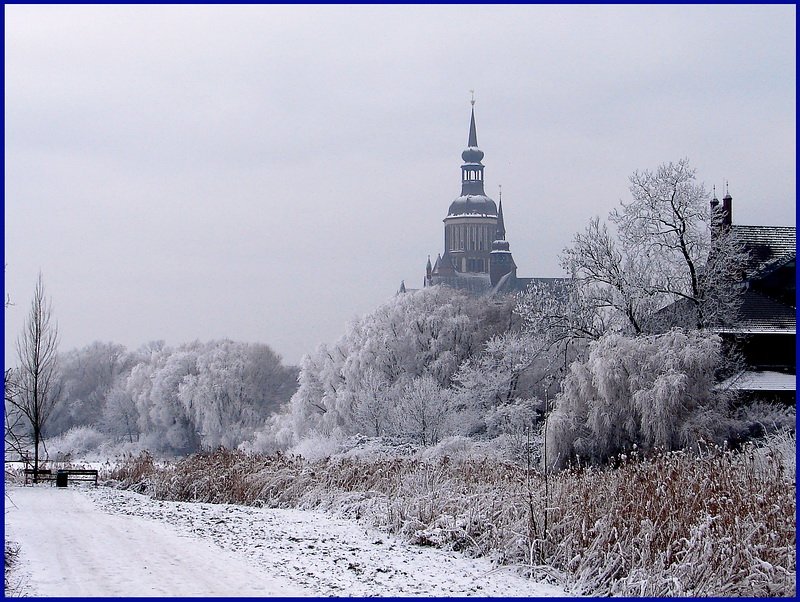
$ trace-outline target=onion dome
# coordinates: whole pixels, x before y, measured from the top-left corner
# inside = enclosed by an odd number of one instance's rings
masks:
[[[470,147],[462,152],[462,160],[466,163],[472,163],[476,164],[481,162],[484,157],[484,152],[476,147]]]
[[[495,202],[487,196],[482,194],[474,195],[462,195],[455,199],[451,204],[448,211],[448,217],[463,215],[483,215],[492,217],[496,217],[497,213],[497,208]]]

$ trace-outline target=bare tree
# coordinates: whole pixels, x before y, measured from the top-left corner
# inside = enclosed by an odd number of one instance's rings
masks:
[[[651,284],[656,267],[650,253],[642,252],[626,238],[619,240],[612,235],[605,223],[601,224],[599,217],[591,219],[584,232],[575,234],[573,246],[565,249],[560,259],[563,268],[569,272],[583,301],[584,311],[591,315],[595,314],[603,317],[602,327],[606,329],[617,327],[638,334],[642,332],[644,319],[657,308],[658,297]]]
[[[39,458],[39,447],[44,426],[51,414],[57,399],[57,365],[58,333],[57,324],[53,319],[51,302],[46,298],[41,272],[37,282],[28,318],[23,331],[17,341],[17,349],[19,365],[14,374],[14,395],[6,396],[6,401],[23,415],[30,425],[34,447],[34,482],[38,482]]]

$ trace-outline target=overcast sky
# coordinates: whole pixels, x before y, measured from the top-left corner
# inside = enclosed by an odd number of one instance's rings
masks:
[[[426,258],[443,251],[443,222],[450,202],[460,194],[460,155],[468,139],[470,89],[475,89],[478,142],[484,153],[486,191],[495,201],[501,183],[508,239],[521,276],[559,276],[558,254],[594,214],[603,216],[626,196],[629,174],[687,156],[708,188],[730,182],[735,223],[795,225],[796,101],[796,6],[137,6],[5,6],[5,287],[14,305],[5,310],[7,357],[23,324],[39,269],[52,300],[64,351],[100,340],[121,343],[132,349],[158,338],[170,345],[221,338],[268,343],[290,363],[343,333],[347,322],[393,296],[403,279],[409,288],[421,286]]]

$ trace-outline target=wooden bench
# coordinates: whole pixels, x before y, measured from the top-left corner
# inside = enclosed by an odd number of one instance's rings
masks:
[[[35,481],[50,481],[55,480],[55,474],[49,469],[39,469],[38,471],[33,468],[24,468],[25,485],[27,485],[30,477],[32,482]]]
[[[93,481],[96,487],[98,484],[98,471],[95,469],[59,469],[56,474],[60,473],[66,473],[68,480],[75,481]]]
[[[94,469],[58,469],[54,472],[50,469],[40,469],[37,471],[32,468],[24,468],[25,482],[27,486],[30,477],[32,481],[35,475],[37,481],[57,481],[58,473],[66,473],[68,481],[93,481],[95,486],[98,486],[98,471]]]

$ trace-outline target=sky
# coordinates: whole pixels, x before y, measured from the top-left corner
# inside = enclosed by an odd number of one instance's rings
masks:
[[[460,189],[460,154],[467,144],[471,89],[488,195],[497,200],[501,184],[507,234],[520,276],[562,276],[558,255],[595,214],[603,217],[628,196],[629,175],[687,157],[708,189],[730,187],[734,224],[795,225],[796,101],[796,7],[792,5],[573,6],[505,5],[282,5],[5,5],[5,292],[11,304],[4,309],[6,366],[15,364],[15,341],[22,328],[40,270],[59,328],[62,351],[101,341],[121,343],[132,350],[157,339],[170,345],[219,339],[267,343],[289,363],[338,338],[353,318],[368,313],[396,293],[402,279],[408,288],[421,287],[427,258],[443,251],[443,218]]]

